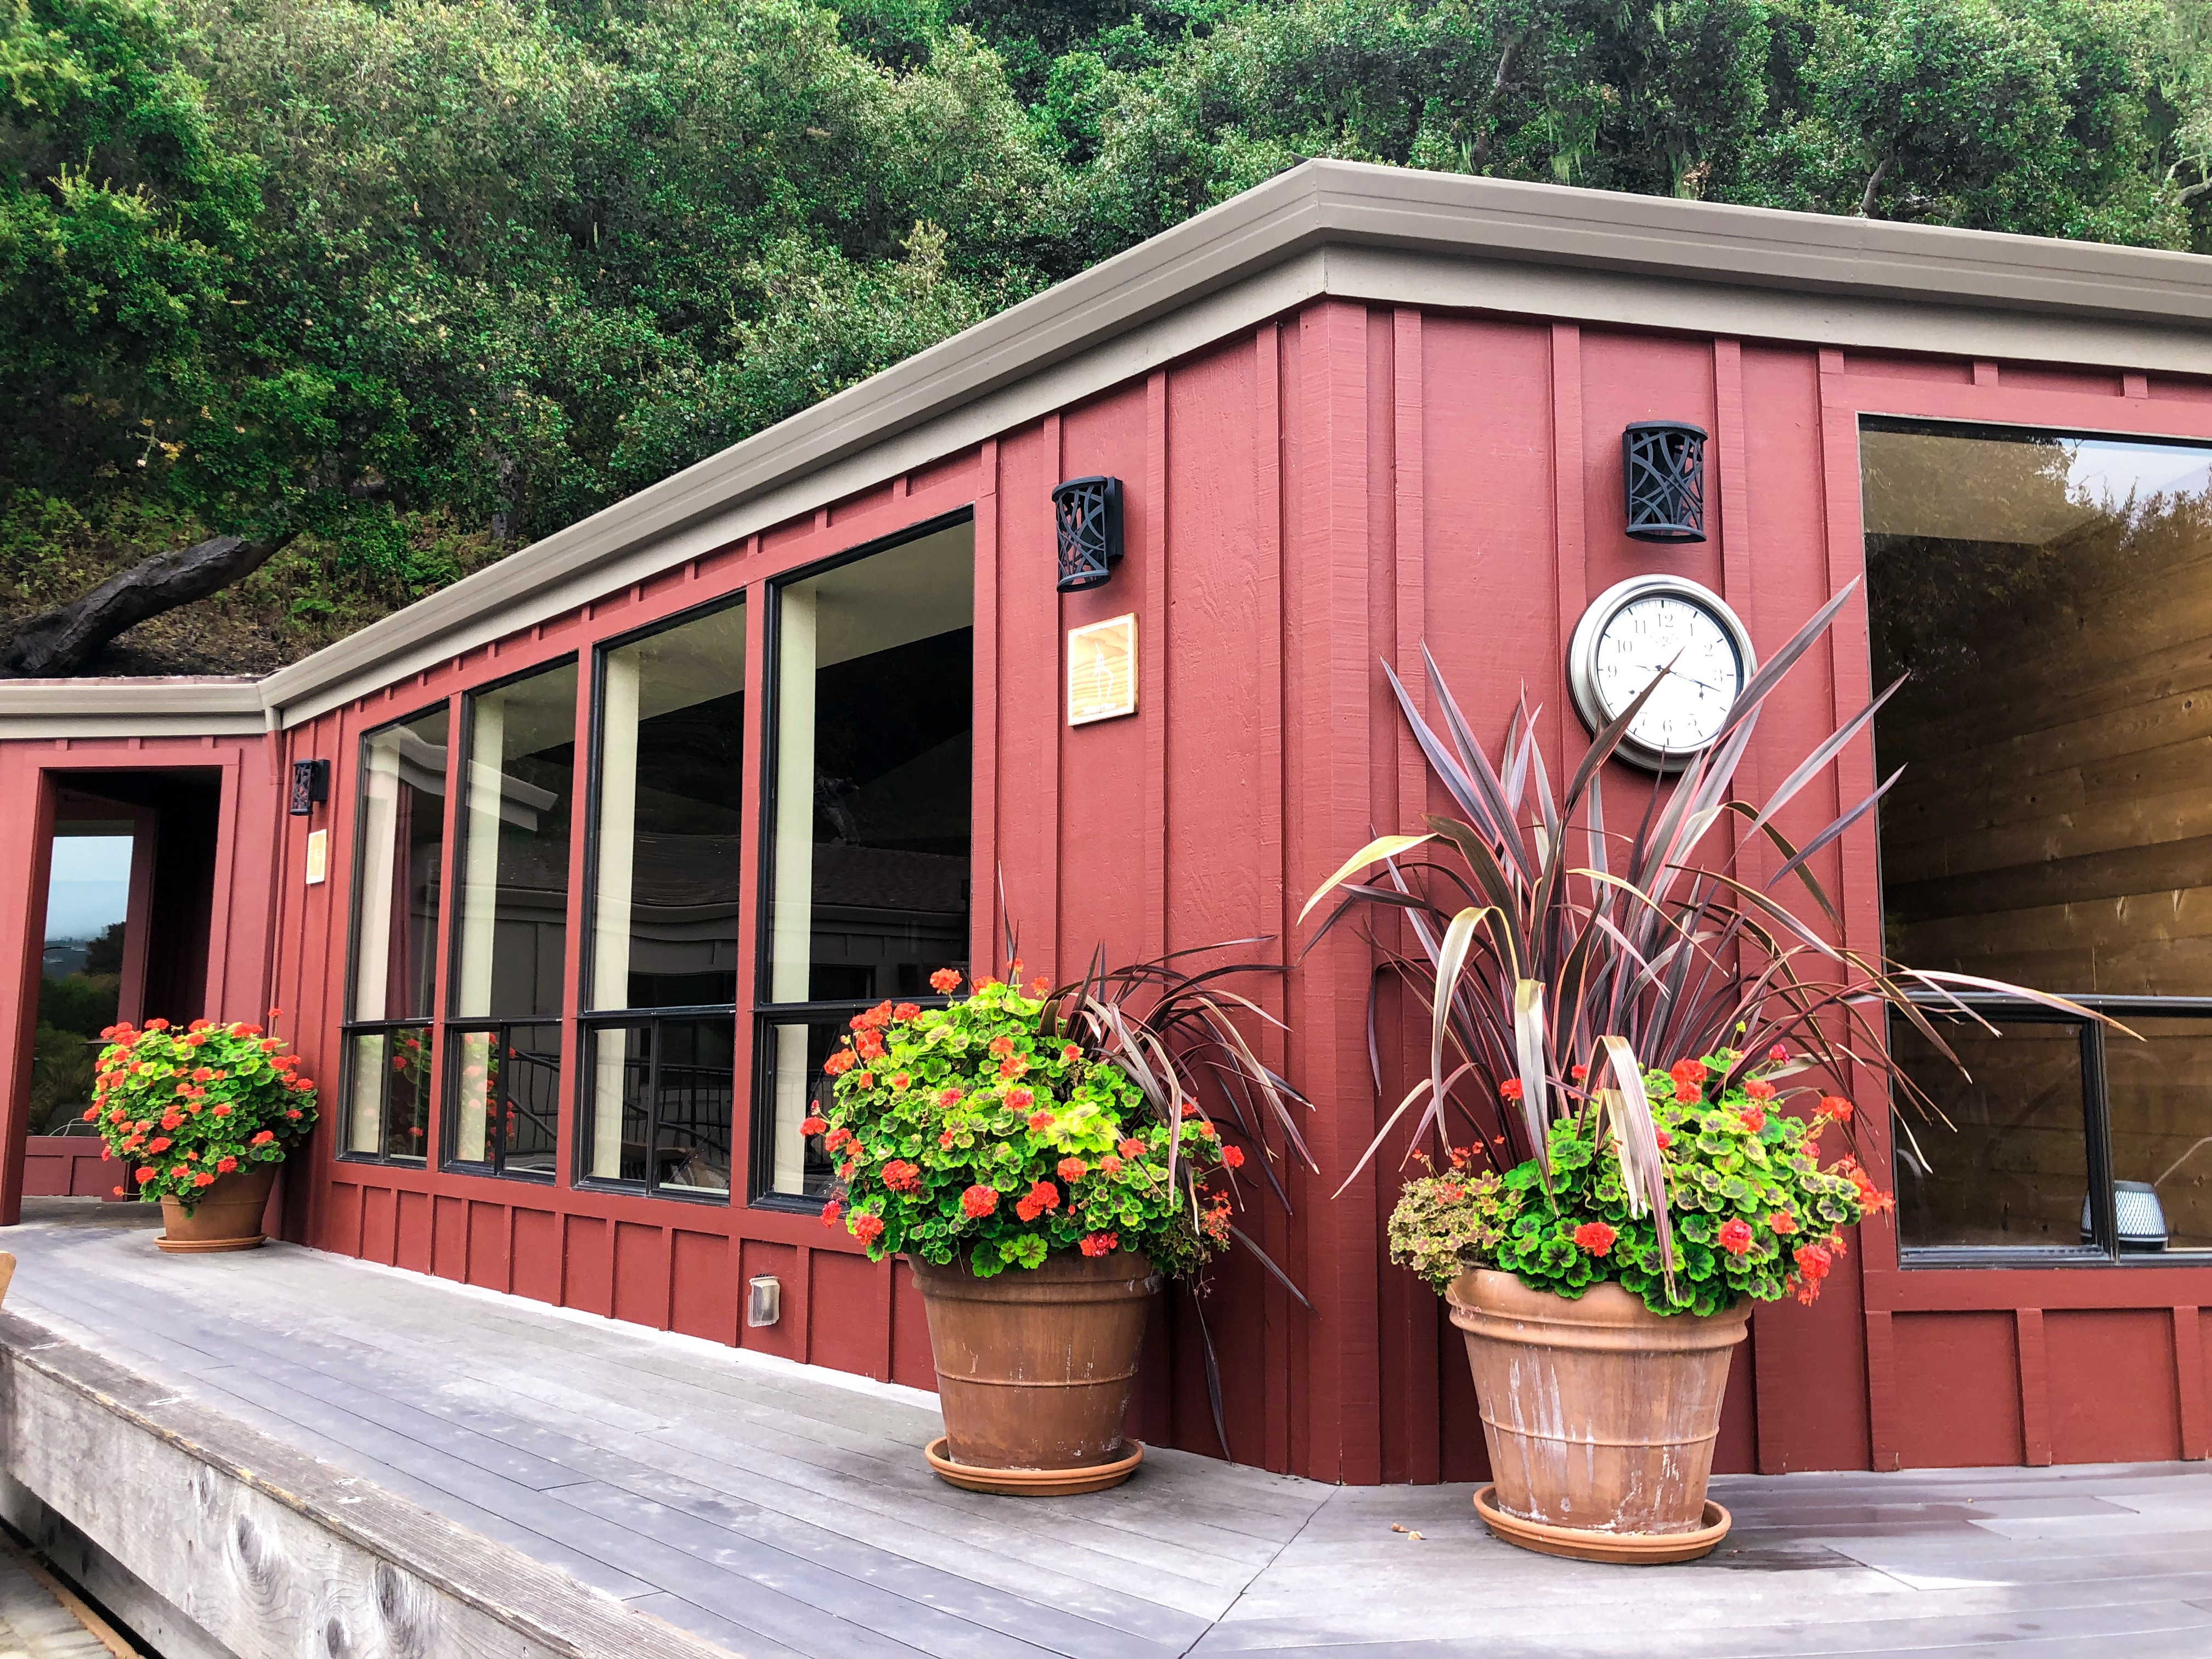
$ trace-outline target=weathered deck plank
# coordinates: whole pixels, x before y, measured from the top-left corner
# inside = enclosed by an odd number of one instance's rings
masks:
[[[133,1211],[47,1202],[5,1238],[22,1258],[10,1308],[144,1380],[145,1397],[276,1437],[295,1459],[324,1459],[322,1479],[420,1505],[487,1551],[509,1547],[573,1593],[763,1659],[1154,1659],[1239,1653],[1285,1659],[1581,1659],[1630,1651],[1655,1659],[1763,1659],[1917,1654],[2000,1659],[2212,1653],[2212,1474],[2202,1466],[1733,1479],[1717,1484],[1738,1524],[1723,1554],[1679,1570],[1606,1570],[1524,1554],[1491,1540],[1474,1522],[1465,1488],[1334,1489],[1165,1452],[1119,1492],[1055,1504],[986,1498],[937,1483],[915,1453],[938,1426],[927,1397],[294,1249],[179,1261],[157,1255]]]

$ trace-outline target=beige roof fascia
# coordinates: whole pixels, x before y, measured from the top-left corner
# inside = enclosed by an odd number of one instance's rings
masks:
[[[1096,393],[1325,293],[1380,301],[1853,346],[2212,374],[2212,260],[2196,255],[1605,192],[1316,160],[1279,176],[270,676],[259,700],[288,726],[501,636]],[[0,683],[0,735],[28,735],[21,688]],[[135,705],[148,714],[167,706],[140,692]]]
[[[258,735],[274,728],[276,722],[264,695],[265,679],[149,677],[97,679],[27,679],[0,682],[0,737],[18,740]]]

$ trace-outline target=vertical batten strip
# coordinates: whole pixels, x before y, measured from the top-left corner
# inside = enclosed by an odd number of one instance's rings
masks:
[[[1146,473],[1144,495],[1139,506],[1145,522],[1145,583],[1138,641],[1139,702],[1144,750],[1144,819],[1145,855],[1144,954],[1156,959],[1168,951],[1167,893],[1168,729],[1167,726],[1169,615],[1168,416],[1168,372],[1157,368],[1147,376],[1146,389]]]
[[[2033,1467],[2050,1466],[2053,1462],[2048,1383],[2048,1357],[2043,1311],[2038,1308],[2015,1309],[2020,1400],[2025,1462]]]
[[[1426,634],[1425,350],[1423,313],[1414,307],[1398,307],[1391,316],[1393,614],[1393,662],[1402,680],[1418,673]],[[1425,1484],[1442,1479],[1442,1431],[1439,1362],[1440,1310],[1426,1287],[1398,1273],[1391,1296],[1402,1387],[1407,1391],[1400,1478]],[[1427,767],[1408,725],[1392,706],[1384,715],[1395,737],[1395,826],[1410,834],[1426,809]]]
[[[1555,584],[1557,595],[1552,655],[1554,663],[1564,660],[1569,633],[1587,604],[1585,496],[1583,492],[1584,446],[1581,331],[1577,325],[1554,322],[1550,330],[1550,354]],[[1562,742],[1570,735],[1571,717],[1563,698],[1554,698],[1554,733]]]
[[[970,904],[970,962],[994,962],[1005,918],[1000,908],[998,781],[1006,760],[1000,749],[1001,590],[999,477],[1000,443],[995,438],[982,444],[978,458],[973,521],[972,711],[970,839],[971,889],[983,902]]]
[[[2208,1399],[2202,1315],[2197,1306],[2176,1305],[2172,1311],[2180,1444],[2179,1455],[2185,1460],[2202,1460],[2212,1455],[2212,1399]]]
[[[1259,655],[1256,829],[1258,867],[1270,876],[1261,912],[1280,962],[1291,958],[1287,904],[1291,876],[1285,859],[1284,641],[1285,618],[1282,353],[1280,325],[1270,321],[1255,331],[1254,462],[1255,579],[1258,586],[1257,612],[1266,623],[1255,644]],[[1294,1308],[1287,1294],[1271,1280],[1263,1285],[1262,1364],[1263,1466],[1279,1472],[1291,1468]],[[1290,1261],[1291,1227],[1279,1208],[1262,1207],[1261,1223],[1264,1246],[1277,1262]],[[1286,1037],[1271,1028],[1260,1033],[1261,1054],[1286,1075],[1290,1063]],[[1265,1006],[1279,1018],[1286,1013],[1287,991],[1278,982],[1260,993]],[[1287,1189],[1303,1195],[1304,1187],[1294,1168],[1286,1173]],[[1267,1137],[1289,1163],[1290,1154],[1279,1133]]]
[[[1297,830],[1291,849],[1297,890],[1367,838],[1370,809],[1370,718],[1344,719],[1343,711],[1371,711],[1381,680],[1370,658],[1367,310],[1357,303],[1325,300],[1300,314],[1301,425],[1296,458],[1300,501],[1291,672],[1297,702],[1290,725]],[[1307,1285],[1318,1316],[1307,1328],[1312,1348],[1308,1444],[1294,1465],[1310,1477],[1365,1485],[1380,1480],[1377,1173],[1370,1167],[1340,1200],[1308,1207]],[[1304,975],[1295,1022],[1307,1060],[1301,1083],[1313,1097],[1346,1103],[1372,1096],[1365,1063],[1365,1005],[1372,953],[1349,933],[1332,938]],[[1324,1181],[1340,1181],[1353,1166],[1368,1138],[1365,1113],[1338,1109],[1316,1124]]]

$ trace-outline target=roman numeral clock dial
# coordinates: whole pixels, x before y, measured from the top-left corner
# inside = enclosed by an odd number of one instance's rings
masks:
[[[1696,583],[1671,575],[1633,577],[1605,592],[1589,606],[1575,630],[1569,653],[1570,688],[1579,715],[1594,733],[1613,722],[1656,678],[1660,683],[1628,729],[1618,751],[1620,758],[1655,771],[1675,770],[1717,740],[1727,715],[1756,666],[1744,625],[1717,594]]]

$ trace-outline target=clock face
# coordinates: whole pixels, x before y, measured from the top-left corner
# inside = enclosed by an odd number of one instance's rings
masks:
[[[1747,677],[1746,658],[1725,616],[1679,587],[1635,593],[1609,613],[1597,634],[1588,665],[1589,684],[1605,722],[1615,719],[1657,675],[1666,677],[1626,732],[1632,744],[1655,754],[1687,754],[1713,743]]]

